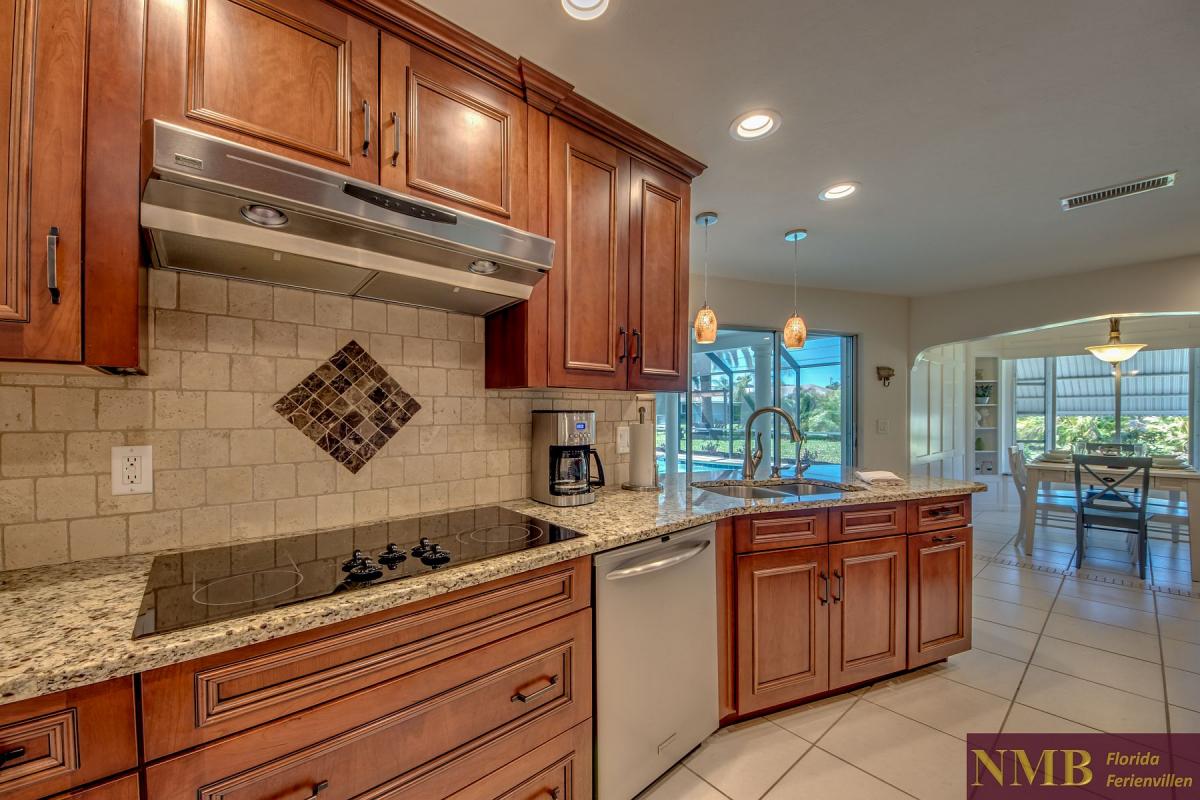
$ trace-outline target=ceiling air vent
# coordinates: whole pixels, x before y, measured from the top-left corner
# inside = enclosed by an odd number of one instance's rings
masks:
[[[1173,172],[1149,177],[1080,194],[1061,198],[1060,202],[1062,210],[1067,211],[1102,202],[1158,189],[1169,187],[1174,184],[1177,173]]]

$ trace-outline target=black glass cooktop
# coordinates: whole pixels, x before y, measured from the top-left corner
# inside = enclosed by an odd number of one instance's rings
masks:
[[[369,591],[373,586],[461,564],[575,538],[583,534],[500,507],[484,507],[280,538],[157,556],[153,562],[141,609],[135,623],[134,638],[225,620],[343,592]]]

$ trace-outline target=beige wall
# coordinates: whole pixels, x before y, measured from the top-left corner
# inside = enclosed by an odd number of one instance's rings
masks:
[[[941,344],[971,340],[1061,323],[1128,313],[1200,312],[1200,255],[1182,258],[1013,283],[957,292],[919,297],[912,299],[909,340],[912,359],[925,348]]]
[[[479,318],[201,276],[151,271],[153,327],[148,377],[76,377],[5,373],[0,380],[0,569],[331,527],[528,496],[530,409],[585,405],[597,410],[599,450],[615,483],[626,479],[627,456],[615,456],[616,422],[637,418],[632,394],[590,392],[496,392],[483,390],[483,323]],[[272,403],[353,337],[422,404],[422,411],[358,474],[351,474],[275,413]],[[110,490],[111,446],[153,444],[154,494],[113,497]]]
[[[909,361],[908,350],[909,299],[897,296],[807,288],[800,288],[800,312],[811,330],[858,335],[859,433],[858,463],[869,468],[907,471],[909,459],[907,430]],[[723,278],[710,278],[708,296],[721,324],[780,329],[792,312],[792,287]],[[693,274],[691,301],[692,314],[703,301],[703,279]],[[877,380],[875,368],[879,365],[892,366],[897,373],[887,389]],[[878,433],[878,420],[886,420],[888,433]]]

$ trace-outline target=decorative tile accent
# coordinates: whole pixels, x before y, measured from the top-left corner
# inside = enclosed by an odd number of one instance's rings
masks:
[[[275,403],[275,410],[322,449],[353,473],[357,473],[422,407],[400,384],[353,339]]]

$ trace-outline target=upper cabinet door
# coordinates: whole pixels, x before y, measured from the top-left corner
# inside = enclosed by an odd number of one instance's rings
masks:
[[[144,99],[145,116],[181,124],[375,183],[379,182],[379,30],[335,7],[313,0],[149,0]]]
[[[633,158],[630,209],[630,355],[628,385],[629,390],[666,391],[685,391],[688,373],[687,318],[688,304],[688,234],[690,226],[690,188],[687,183]]]
[[[620,150],[557,119],[551,119],[549,154],[549,232],[556,243],[554,264],[548,276],[548,376],[551,386],[625,390],[630,333],[627,328],[628,278],[628,238],[630,157]]]
[[[0,109],[8,135],[0,145],[0,169],[5,179],[0,204],[0,224],[3,228],[3,255],[0,264],[0,359],[37,360],[72,362],[82,360],[81,296],[82,190],[87,4],[84,0],[17,0],[4,3],[0,15],[0,64],[6,71],[0,82]]]
[[[522,228],[527,226],[528,188],[527,161],[527,106],[522,99],[475,75],[386,33],[381,43],[381,129],[382,185],[399,191]]]

